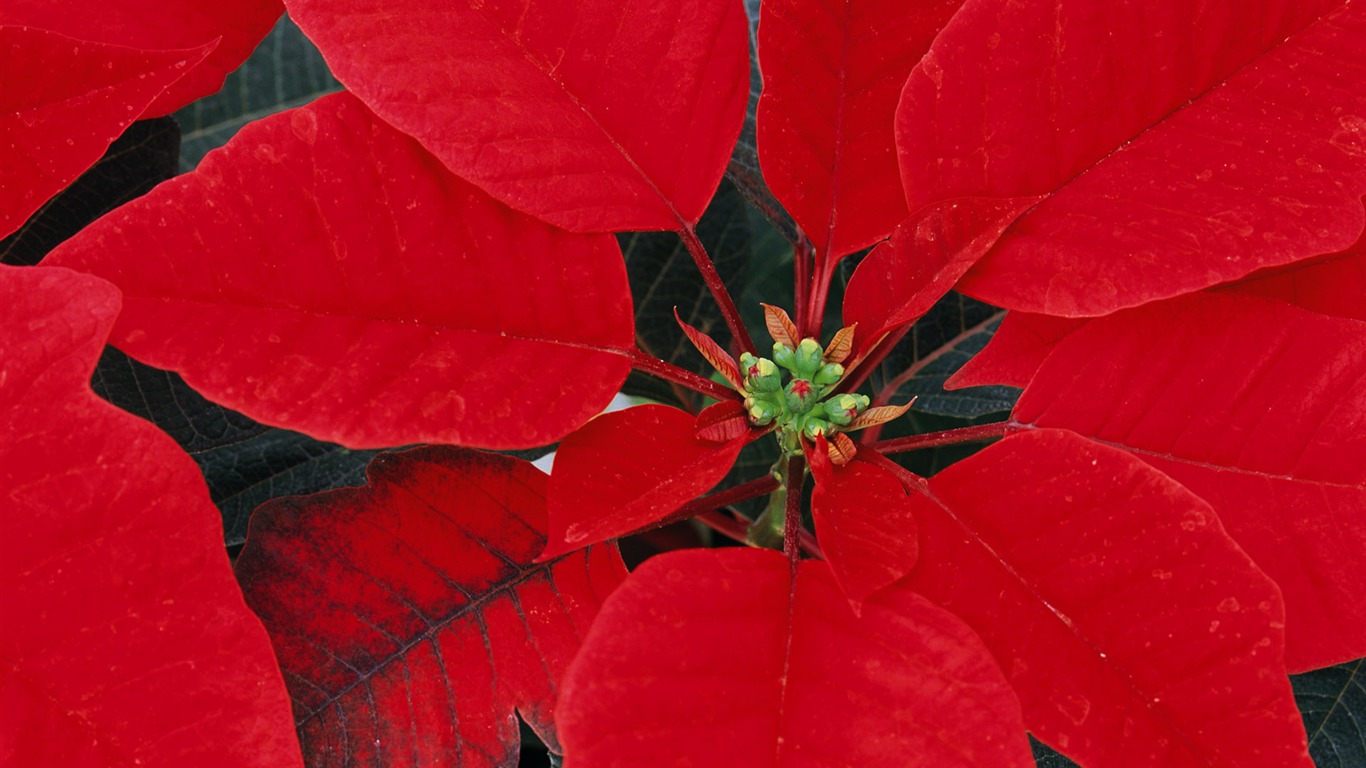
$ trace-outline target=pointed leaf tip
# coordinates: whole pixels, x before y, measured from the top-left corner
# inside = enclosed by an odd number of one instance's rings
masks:
[[[850,355],[852,351],[855,331],[857,322],[839,329],[834,336],[824,352],[823,358],[826,363],[843,363]]]
[[[776,343],[781,343],[793,349],[797,348],[801,340],[800,332],[786,311],[776,306],[760,303],[764,310],[767,331]]]
[[[881,406],[868,409],[853,419],[845,429],[852,431],[868,428],[895,420],[907,412],[916,400],[913,396],[909,402],[899,406]]]
[[[673,310],[676,321],[692,344],[708,362],[736,391],[743,390],[743,377],[735,360],[710,337],[683,321],[676,306]]]

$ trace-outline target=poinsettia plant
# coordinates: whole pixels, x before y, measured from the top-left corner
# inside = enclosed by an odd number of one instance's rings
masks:
[[[250,123],[199,165],[82,228],[34,266],[0,268],[0,471],[6,480],[0,754],[6,765],[516,765],[520,718],[566,765],[1032,765],[1028,733],[1085,766],[1312,765],[1288,675],[1366,657],[1366,64],[1366,12],[1348,0],[1117,4],[1080,2],[767,0],[756,11],[735,0],[541,4],[480,0],[289,0],[290,13],[346,90]],[[0,143],[6,165],[0,234],[23,233],[136,119],[162,116],[216,89],[281,13],[273,2],[125,1],[89,14],[69,3],[14,0],[0,14]],[[105,339],[135,359],[179,374],[201,396],[267,426],[379,453],[363,486],[273,499],[255,509],[244,547],[230,568],[210,493],[192,460],[165,434],[95,396],[87,383]],[[792,294],[741,305],[708,245],[704,216],[725,176],[791,239]],[[613,233],[670,231],[710,299],[672,315],[668,335],[703,360],[660,353],[635,286],[646,268]],[[614,541],[686,519],[734,545],[666,550],[627,573]],[[918,404],[907,387],[953,357],[951,389],[1006,385],[1023,391],[1003,408]],[[918,330],[964,294],[986,313],[923,350]],[[640,373],[659,380],[652,402],[598,415]],[[946,445],[981,449],[933,473],[915,459]],[[509,453],[559,443],[550,475]]]

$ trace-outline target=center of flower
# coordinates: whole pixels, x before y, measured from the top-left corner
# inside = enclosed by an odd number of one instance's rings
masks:
[[[844,375],[845,369],[839,362],[831,362],[816,339],[807,338],[800,341],[795,348],[781,341],[774,343],[772,359],[747,354],[741,355],[740,364],[746,375],[743,383],[744,405],[754,426],[775,426],[779,441],[787,452],[801,451],[801,437],[812,441],[819,435],[832,435],[855,420],[869,405],[869,397],[852,394],[832,394]]]

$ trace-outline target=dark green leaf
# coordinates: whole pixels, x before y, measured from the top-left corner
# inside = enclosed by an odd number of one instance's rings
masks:
[[[931,414],[967,418],[1009,412],[1019,394],[1019,390],[1001,386],[976,387],[948,392],[943,389],[944,382],[988,343],[1005,311],[951,292],[913,326],[912,330],[884,362],[873,381],[879,392],[895,382],[895,395],[888,400],[896,405],[917,396],[913,410]]]
[[[187,106],[175,114],[182,128],[181,163],[185,170],[193,169],[207,152],[222,145],[246,123],[283,110],[299,106],[341,88],[312,44],[285,15],[241,67],[227,77],[222,91]]]
[[[251,438],[205,451],[194,456],[205,476],[212,497],[222,513],[226,543],[231,547],[245,540],[250,515],[258,505],[277,497],[309,494],[340,487],[365,485],[365,466],[379,451],[352,451],[339,445],[317,441],[304,435],[280,429],[270,429]]]
[[[18,230],[0,241],[0,263],[16,265],[34,265],[59,244],[99,217],[116,207],[145,193],[162,181],[175,175],[177,170],[180,133],[175,121],[168,116],[134,123],[112,143],[101,159],[67,188],[46,203]]]
[[[1030,737],[1031,745],[1036,764],[1040,768],[1077,768],[1077,764],[1040,742]]]
[[[625,233],[618,235],[625,258],[634,302],[638,345],[647,353],[710,378],[713,369],[687,341],[673,316],[675,306],[682,319],[726,348],[731,338],[721,315],[693,261],[676,233],[668,232]],[[724,180],[698,226],[698,234],[732,295],[739,295],[751,257],[751,233],[747,207],[733,185]],[[625,393],[696,410],[701,405],[697,395],[636,371],[622,388]]]
[[[1319,768],[1362,768],[1366,763],[1366,660],[1358,660],[1290,677],[1296,700],[1303,716],[1311,756]]]
[[[96,394],[128,412],[152,422],[172,437],[191,455],[242,442],[268,431],[269,427],[259,424],[247,417],[212,403],[190,388],[178,375],[139,363],[116,349],[109,347],[99,361],[91,383]]]
[[[794,245],[800,237],[797,226],[773,195],[762,176],[759,163],[756,142],[756,112],[762,88],[762,78],[759,67],[756,32],[759,19],[759,0],[745,0],[746,12],[749,20],[751,69],[750,74],[750,91],[746,116],[740,137],[734,150],[726,172],[727,178],[737,186],[741,193],[752,206],[768,220],[775,230]]]

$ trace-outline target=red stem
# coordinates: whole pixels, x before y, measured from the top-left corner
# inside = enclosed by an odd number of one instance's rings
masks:
[[[802,528],[800,514],[801,497],[804,478],[804,458],[800,453],[789,457],[786,469],[787,490],[786,503],[784,514],[784,552],[792,563],[792,567],[795,573],[797,559],[801,557],[801,532]]]
[[[876,368],[890,353],[911,330],[911,325],[906,325],[888,334],[853,366],[853,371],[841,382],[836,391],[842,393],[855,392],[868,378]]]
[[[862,445],[884,455],[947,445],[993,439],[1004,436],[1014,423],[1009,421],[1003,421],[930,433],[915,435]]]
[[[636,349],[631,352],[630,360],[633,368],[656,376],[662,379],[685,387],[705,396],[719,400],[739,399],[738,393],[723,385]]]
[[[730,295],[705,248],[698,237],[692,224],[685,224],[680,231],[680,236],[719,307],[736,342],[742,351],[754,354],[755,348]]]
[[[778,487],[778,481],[769,473],[758,478],[706,496],[689,501],[670,517],[670,522],[700,515],[770,493]],[[744,542],[747,525],[739,540]]]
[[[740,543],[746,543],[746,536],[748,529],[748,521],[725,515],[719,511],[715,510],[699,514],[694,518],[712,530]]]
[[[829,288],[838,259],[830,259],[827,250],[816,255],[811,294],[808,299],[808,306],[806,314],[808,321],[808,326],[803,328],[803,333],[808,336],[819,337],[822,322],[829,293]]]

